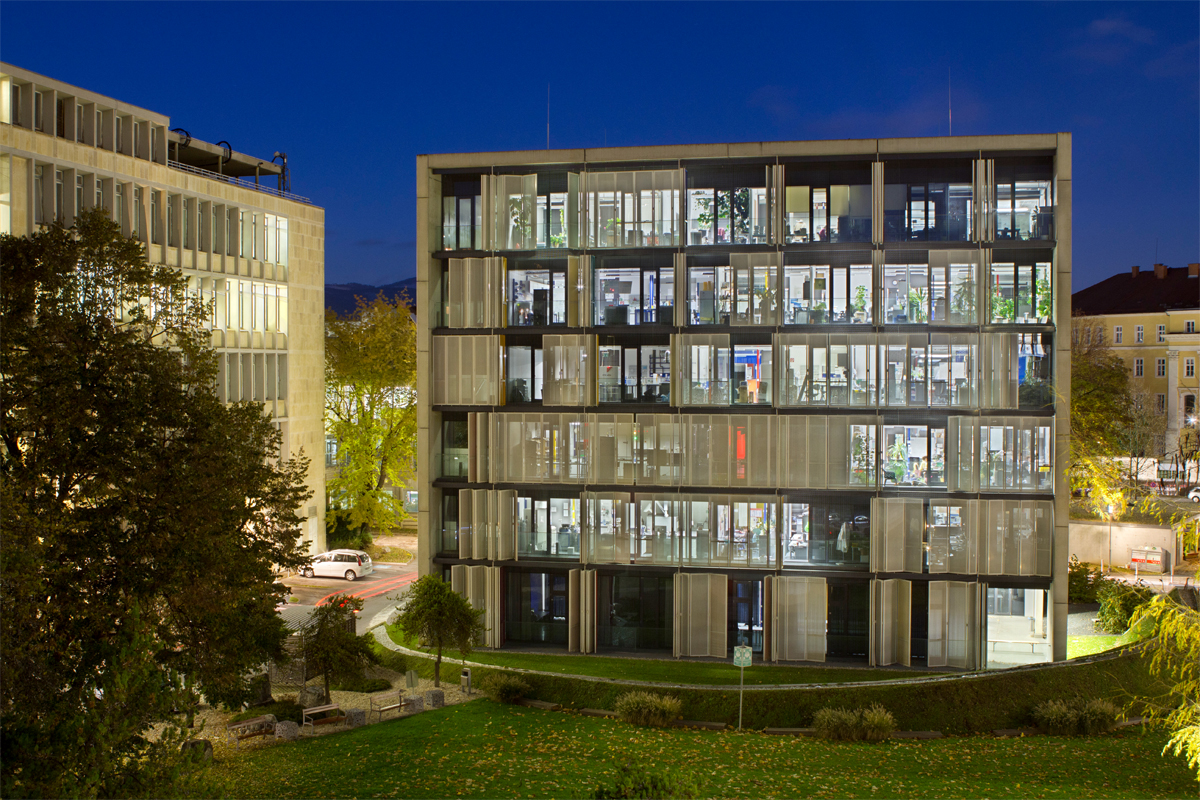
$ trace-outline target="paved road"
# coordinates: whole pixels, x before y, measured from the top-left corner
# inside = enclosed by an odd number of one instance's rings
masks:
[[[295,576],[286,579],[282,582],[289,587],[296,601],[280,609],[280,614],[292,624],[302,622],[312,610],[334,595],[341,593],[357,596],[364,600],[364,605],[358,619],[357,629],[360,634],[365,633],[370,620],[381,610],[395,602],[388,599],[405,591],[410,583],[418,577],[416,563],[414,559],[406,565],[375,562],[375,570],[372,574],[351,582],[339,579],[322,577],[310,578]]]

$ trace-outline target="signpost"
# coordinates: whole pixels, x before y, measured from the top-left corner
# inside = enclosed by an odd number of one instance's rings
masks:
[[[748,646],[735,646],[733,660],[734,666],[739,667],[741,679],[739,693],[739,722],[738,729],[742,729],[742,716],[744,685],[744,671],[745,667],[750,666],[752,661],[752,648]]]

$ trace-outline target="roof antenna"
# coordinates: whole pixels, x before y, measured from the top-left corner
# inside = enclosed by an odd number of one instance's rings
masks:
[[[548,82],[547,91],[547,120],[546,149],[550,150],[550,85]]]
[[[948,113],[949,135],[952,136],[952,105],[951,82],[951,68],[948,66]]]

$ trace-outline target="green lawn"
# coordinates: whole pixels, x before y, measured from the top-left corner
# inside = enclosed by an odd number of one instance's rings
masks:
[[[1037,737],[1005,740],[979,736],[866,745],[769,736],[755,732],[708,732],[644,729],[611,720],[500,705],[483,700],[294,743],[265,743],[219,759],[210,770],[216,789],[233,798],[449,797],[542,798],[589,796],[598,783],[610,784],[617,765],[635,758],[657,769],[686,770],[699,782],[703,797],[962,797],[1125,798],[1196,797],[1196,782],[1181,759],[1159,756],[1166,736],[1130,730],[1093,738]]]
[[[1087,636],[1068,636],[1067,659],[1096,654],[1111,649],[1123,643],[1120,635],[1091,635]]]
[[[685,661],[670,659],[624,658],[589,655],[551,655],[505,651],[499,652],[478,650],[471,653],[469,660],[484,665],[516,669],[525,669],[565,675],[579,675],[620,680],[629,680],[697,685],[739,685],[739,671],[731,662]],[[942,673],[922,670],[779,666],[757,664],[745,670],[746,686],[861,682],[935,676]],[[429,652],[427,648],[418,648],[412,640],[405,640],[398,626],[388,626],[388,632],[393,641],[411,649]],[[442,676],[457,674],[453,667],[446,666]],[[443,657],[459,657],[458,651],[443,651]]]

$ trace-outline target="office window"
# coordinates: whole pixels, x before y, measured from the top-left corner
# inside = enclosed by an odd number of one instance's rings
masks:
[[[798,244],[814,242],[871,242],[871,167],[869,162],[852,163],[834,163],[825,165],[789,164],[785,169],[783,240],[785,244]]]
[[[484,248],[493,250],[533,249],[536,245],[537,175],[484,175],[481,181],[481,192],[490,198],[493,218],[484,222],[491,227],[485,234]]]
[[[595,337],[583,335],[548,335],[543,338],[544,371],[543,405],[581,406],[594,404],[595,382],[591,368],[595,361]],[[669,370],[664,382],[666,391],[669,392]],[[669,358],[669,347],[664,350]]]
[[[673,576],[620,575],[606,576],[598,576],[599,608],[612,609],[613,613],[600,614],[597,626],[597,642],[599,647],[612,647],[623,651],[634,650],[658,650],[671,651],[673,642],[674,608],[673,598],[674,582]],[[637,562],[642,563],[644,559],[637,556]],[[656,560],[650,563],[666,563]]]
[[[969,241],[972,237],[971,223],[973,212],[972,183],[972,162],[966,159],[952,161],[928,162],[886,162],[884,170],[884,241]]]
[[[769,253],[753,254],[734,253],[729,255],[696,256],[688,259],[687,285],[690,325],[777,325],[778,319],[777,289],[778,289],[778,255]]]
[[[1156,360],[1156,377],[1166,377],[1166,359],[1160,358]]]
[[[977,310],[979,289],[979,257],[976,251],[959,250],[906,253],[899,252],[889,253],[883,271],[883,295],[884,321],[889,324],[908,323],[970,324],[978,322]]]
[[[479,176],[455,176],[443,175],[442,180],[443,202],[442,224],[443,230],[443,249],[483,249],[482,228],[483,207],[481,193],[481,180]]]
[[[96,178],[94,184],[94,207],[99,208],[106,208],[103,187],[103,180],[99,178]]]
[[[555,265],[529,264],[527,268],[520,268],[520,262],[510,261],[507,278],[509,326],[532,326],[565,325],[567,321],[567,279],[565,262]]]
[[[1157,342],[1162,343],[1166,341],[1166,325],[1157,325]]]
[[[288,267],[288,251],[289,245],[288,228],[288,219],[283,217],[277,217],[277,248],[276,250],[277,262],[280,266]]]
[[[265,214],[263,223],[264,231],[264,247],[263,260],[272,264],[276,263],[276,250],[277,240],[276,217],[272,214]]]
[[[1185,333],[1195,333],[1195,321],[1191,320],[1187,320],[1185,323]]]
[[[659,345],[620,345],[610,344],[600,345],[598,349],[598,398],[600,403],[668,403],[670,398],[670,346],[665,342]]]
[[[776,398],[776,405],[783,407],[814,405],[873,407],[877,405],[879,373],[877,357],[877,340],[874,334],[777,334],[775,338],[776,357],[778,361],[780,385]],[[974,363],[974,354],[967,356]]]
[[[1022,240],[1051,239],[1053,235],[1053,165],[1051,159],[995,159],[995,196],[996,240]]]
[[[1141,357],[1134,360],[1134,373],[1135,377],[1143,377],[1144,373],[1144,361]]]
[[[597,261],[592,283],[594,294],[594,324],[598,326],[614,326],[673,323],[674,307],[674,266],[664,259],[644,259],[600,256]]]
[[[159,214],[160,198],[161,192],[150,190],[150,217],[151,239],[152,243],[161,245],[162,241],[161,223]]]
[[[680,395],[674,403],[679,406],[702,405],[728,405],[730,401],[730,337],[726,335],[673,334],[671,350],[679,362],[679,387]]]
[[[816,566],[833,565],[865,570],[869,568],[871,545],[871,523],[870,500],[866,498],[815,498],[801,502],[786,502],[782,504],[781,529],[782,562],[784,566]]]
[[[578,494],[564,494],[518,490],[516,497],[516,544],[517,556],[563,557],[577,560],[580,554],[582,513],[581,502]]]
[[[884,425],[882,430],[880,474],[883,486],[925,487],[924,486],[945,486],[945,474],[946,432],[944,427],[921,425]]]
[[[1195,358],[1187,358],[1185,361],[1185,377],[1195,377]]]
[[[1144,330],[1143,326],[1139,325],[1135,327],[1135,343],[1143,343],[1144,337]]]
[[[1052,319],[1052,273],[1049,259],[1042,261],[1031,255],[1009,251],[996,250],[992,259],[990,296],[992,323],[1049,323]]]
[[[124,190],[123,184],[115,181],[114,189],[113,219],[122,231],[124,231],[125,225]]]
[[[578,217],[580,194],[579,175],[561,173],[542,173],[537,175],[536,244],[537,248],[562,248],[578,246]]]
[[[982,418],[979,424],[979,457],[980,491],[1053,491],[1053,421],[1047,418]]]
[[[507,389],[506,394],[508,405],[542,401],[543,371],[543,351],[539,345],[512,345],[507,346],[506,377]]]
[[[741,244],[766,243],[768,239],[769,212],[766,186],[769,166],[748,166],[744,167],[700,168],[687,170],[687,210],[688,244],[695,245],[737,243]]]
[[[1156,412],[1163,415],[1166,411],[1166,394],[1156,394]]]
[[[95,147],[105,148],[104,130],[103,121],[103,112],[98,109],[95,112],[94,143]]]
[[[1123,340],[1123,327],[1118,325],[1119,326],[1114,326],[1114,344],[1122,344]]]
[[[630,247],[679,246],[682,236],[682,198],[684,187],[683,170],[656,170],[619,172],[590,172],[583,175],[586,208],[587,246],[599,248],[612,247]]]

